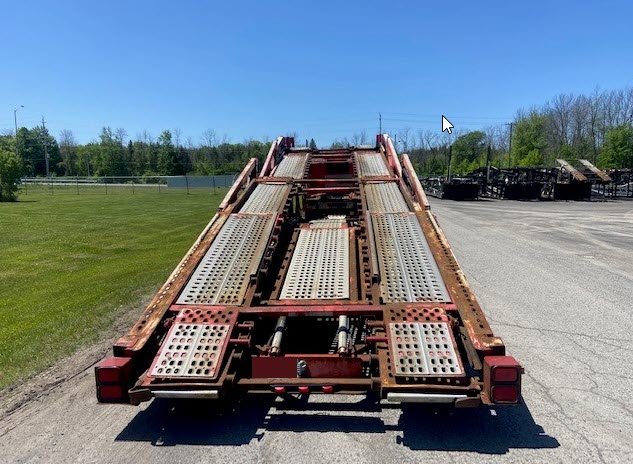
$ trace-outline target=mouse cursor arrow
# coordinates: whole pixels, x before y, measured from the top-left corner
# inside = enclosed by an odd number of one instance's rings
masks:
[[[452,128],[454,127],[452,123],[443,115],[442,116],[442,132],[448,132],[448,134],[452,134]]]

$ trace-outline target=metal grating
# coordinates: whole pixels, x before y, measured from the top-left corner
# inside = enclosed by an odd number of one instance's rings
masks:
[[[380,270],[380,278],[381,294],[383,301],[387,303],[398,302],[450,302],[446,288],[417,218],[414,213],[372,213],[372,221],[375,237]]]
[[[317,228],[315,229],[301,229],[299,236],[282,290],[280,299],[340,299],[349,298],[349,228]]]
[[[400,190],[395,182],[387,182],[383,183],[371,183],[365,185],[365,191],[367,199],[369,211],[374,212],[385,212],[389,213],[396,212],[409,212],[409,209]]]
[[[266,213],[277,212],[282,205],[290,189],[290,185],[278,184],[258,184],[240,210],[241,213]]]
[[[327,228],[338,228],[346,226],[346,216],[342,215],[329,215],[327,218],[310,221],[310,229]]]
[[[388,169],[382,154],[377,152],[371,152],[369,153],[357,153],[357,157],[359,162],[360,174],[361,177],[390,175]]]
[[[291,154],[284,157],[277,167],[273,175],[275,177],[288,177],[296,179],[303,178],[306,162],[309,154]]]
[[[229,324],[197,324],[175,323],[171,328],[152,367],[150,375],[156,377],[203,378],[214,378],[222,361],[222,355],[229,338]]]
[[[423,303],[414,304],[399,305],[395,307],[391,306],[386,309],[387,313],[387,320],[395,322],[436,322],[449,321],[448,316],[443,308]]]
[[[447,322],[397,322],[389,324],[392,358],[394,363],[396,376],[414,377],[421,376],[460,376],[464,374],[449,326]]]
[[[241,305],[251,275],[255,273],[262,257],[265,245],[272,229],[273,221],[273,214],[231,214],[196,269],[177,301],[178,304]]]

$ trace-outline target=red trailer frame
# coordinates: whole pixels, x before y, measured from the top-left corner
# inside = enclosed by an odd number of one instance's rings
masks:
[[[137,404],[155,397],[230,400],[236,396],[256,392],[286,394],[378,392],[383,399],[398,402],[447,403],[457,407],[519,403],[522,368],[514,358],[506,355],[503,341],[494,335],[431,209],[407,154],[399,158],[388,135],[378,134],[375,146],[322,150],[294,146],[294,138],[281,136],[273,143],[258,174],[256,159],[250,160],[221,203],[218,211],[129,332],[114,344],[113,356],[102,361],[95,368],[98,401]]]

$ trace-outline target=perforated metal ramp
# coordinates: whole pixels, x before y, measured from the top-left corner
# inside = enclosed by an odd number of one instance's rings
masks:
[[[290,189],[290,185],[278,184],[258,184],[240,210],[241,213],[268,213],[277,212],[281,207]]]
[[[326,218],[310,221],[310,229],[325,228],[339,228],[346,225],[346,217],[343,215],[331,215]]]
[[[357,153],[357,156],[361,177],[384,176],[390,174],[383,156],[377,152],[370,152],[368,153]]]
[[[181,378],[214,378],[218,375],[226,349],[232,328],[237,319],[237,312],[209,309],[195,309],[187,308],[182,310],[178,314],[149,370],[150,376],[164,378],[176,377]]]
[[[383,301],[387,303],[400,302],[450,302],[446,288],[417,218],[414,213],[371,213],[380,271],[380,280],[381,294]]]
[[[464,371],[455,347],[455,343],[449,326],[447,322],[396,322],[389,324],[391,352],[396,376],[413,377],[426,376],[430,377],[437,376],[462,376]]]
[[[365,185],[365,190],[369,211],[374,212],[408,212],[409,209],[400,190],[395,182],[383,182],[379,183],[370,183]]]
[[[349,228],[313,228],[301,230],[281,292],[280,299],[342,299],[349,298]]]
[[[303,176],[308,156],[307,152],[306,154],[294,154],[286,155],[282,160],[275,170],[273,176],[276,177],[288,177],[296,179],[301,179]]]
[[[177,301],[180,304],[238,305],[242,303],[248,284],[250,276],[255,273],[262,257],[263,251],[273,226],[273,214],[247,214],[237,213],[229,217],[196,269]]]
[[[160,354],[151,372],[152,377],[214,377],[218,366],[221,361],[219,355],[228,339],[229,324],[216,325],[204,324],[173,324],[167,336],[167,344]]]

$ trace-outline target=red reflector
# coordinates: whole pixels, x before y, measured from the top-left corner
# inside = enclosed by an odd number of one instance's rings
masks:
[[[97,387],[97,397],[99,402],[121,402],[125,400],[126,396],[125,392],[121,386],[115,385],[103,385]]]
[[[492,398],[493,402],[498,403],[518,403],[518,390],[515,386],[507,385],[498,385],[492,387]]]
[[[333,393],[334,389],[333,386],[329,385],[325,385],[322,387],[323,393],[324,393],[328,394]]]
[[[107,383],[112,384],[127,384],[132,372],[131,358],[123,357],[111,357],[103,360],[95,366],[96,379],[98,384],[103,384]]]
[[[310,391],[309,387],[307,386],[302,386],[298,387],[298,389],[301,394],[308,394]]]
[[[115,368],[96,368],[97,376],[97,380],[99,384],[108,383],[121,383],[121,379],[120,370]]]
[[[281,386],[277,386],[275,387],[274,388],[274,392],[279,395],[285,394],[286,392],[286,391],[285,387]]]
[[[494,383],[499,382],[516,382],[519,377],[519,373],[517,368],[511,367],[505,367],[497,366],[493,367],[492,376]]]

